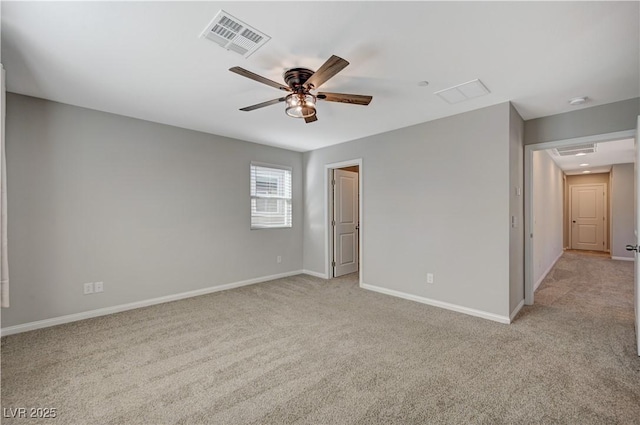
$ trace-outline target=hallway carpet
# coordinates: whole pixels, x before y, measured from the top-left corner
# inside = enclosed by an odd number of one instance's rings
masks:
[[[328,281],[303,275],[2,338],[2,408],[57,408],[55,419],[29,420],[3,417],[2,424],[508,424],[640,424],[640,358],[635,354],[633,298],[633,263],[565,253],[537,292],[535,305],[524,308],[512,325],[505,325],[360,289],[354,276]]]

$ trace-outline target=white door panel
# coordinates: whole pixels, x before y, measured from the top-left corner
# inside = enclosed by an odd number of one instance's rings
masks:
[[[338,263],[342,265],[351,264],[355,263],[354,253],[355,245],[355,238],[353,233],[339,235],[341,239],[340,242],[341,249],[340,256]]]
[[[597,235],[597,226],[593,225],[581,225],[578,230],[578,242],[581,244],[589,244],[593,246],[596,246],[598,238]]]
[[[337,169],[334,172],[334,210],[333,214],[334,218],[333,228],[334,252],[334,277],[340,276],[358,271],[358,219],[359,215],[358,210],[358,173]]]

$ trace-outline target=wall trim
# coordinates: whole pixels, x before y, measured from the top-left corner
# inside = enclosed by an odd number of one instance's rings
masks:
[[[525,302],[524,298],[523,298],[510,315],[509,320],[510,318],[510,323],[513,322],[513,321],[517,314],[518,314],[525,304]]]
[[[612,256],[611,258],[612,260],[629,261],[633,261],[636,259],[633,257],[624,257]]]
[[[555,258],[547,269],[543,272],[541,276],[535,283],[533,288],[534,292],[538,289],[542,282],[551,270],[555,265],[562,255],[563,255],[564,251],[561,251],[559,255]]]
[[[0,335],[5,336],[58,325],[116,313],[135,309],[203,295],[264,282],[286,277],[302,274],[302,270],[288,272],[255,278],[186,292],[175,294],[124,304],[56,317],[7,327],[0,330]]]
[[[309,270],[302,270],[301,273],[316,277],[323,279],[328,279],[328,276],[325,274]]]
[[[497,322],[505,324],[509,324],[511,319],[507,316],[503,316],[454,304],[402,292],[377,286],[361,283],[360,288],[384,294],[417,302],[457,312]]]

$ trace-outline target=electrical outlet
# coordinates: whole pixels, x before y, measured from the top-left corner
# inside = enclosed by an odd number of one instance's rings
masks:
[[[427,283],[429,284],[433,284],[434,282],[434,277],[433,273],[427,273]]]
[[[276,258],[277,263],[281,263],[282,261],[282,256],[277,256],[277,260]]]
[[[94,285],[94,292],[97,293],[103,292],[103,282],[95,282]]]
[[[84,283],[83,287],[84,295],[90,294],[94,293],[94,284],[91,282],[87,283]]]

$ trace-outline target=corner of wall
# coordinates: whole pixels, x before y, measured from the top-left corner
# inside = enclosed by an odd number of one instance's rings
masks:
[[[510,219],[509,256],[509,312],[513,313],[524,301],[524,172],[524,121],[512,103],[509,102],[509,166],[510,186],[509,203]]]

